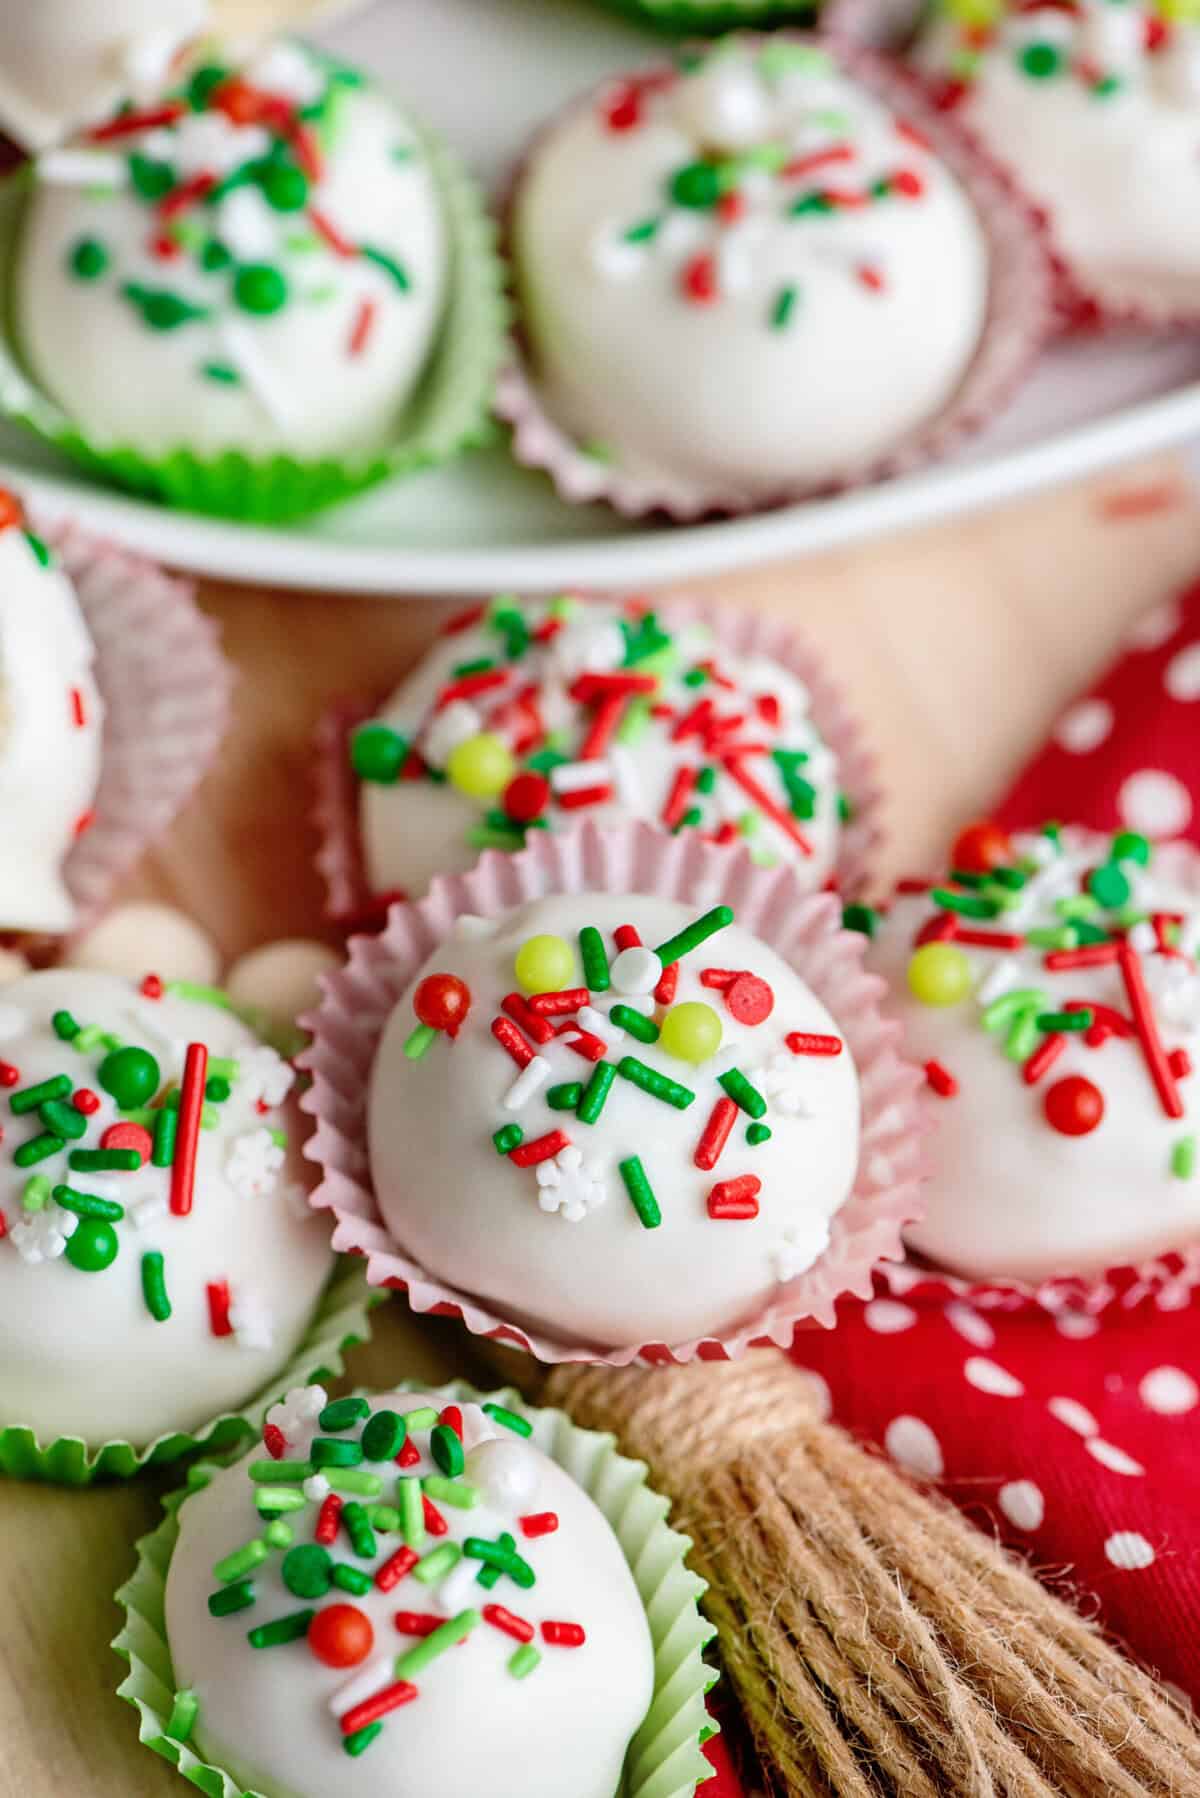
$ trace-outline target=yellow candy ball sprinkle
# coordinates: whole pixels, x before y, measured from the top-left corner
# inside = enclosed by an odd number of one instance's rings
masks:
[[[514,970],[518,983],[525,992],[532,994],[564,990],[573,984],[575,969],[575,952],[565,939],[555,935],[541,934],[529,938],[522,944],[515,957]]]
[[[669,1055],[693,1064],[699,1064],[713,1055],[720,1046],[723,1032],[720,1017],[710,1005],[698,1001],[681,1002],[668,1011],[662,1020],[659,1045]]]
[[[970,961],[964,950],[951,943],[931,942],[917,948],[908,963],[907,976],[910,991],[920,1003],[931,1006],[950,1006],[958,1003],[969,995],[972,983]]]
[[[495,797],[503,791],[516,771],[516,761],[506,743],[496,735],[484,732],[470,737],[459,743],[451,752],[446,763],[446,772],[451,784],[472,798],[487,799]]]

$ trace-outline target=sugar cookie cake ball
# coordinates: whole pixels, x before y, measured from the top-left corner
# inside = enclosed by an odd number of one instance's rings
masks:
[[[74,841],[89,827],[99,778],[104,707],[94,679],[94,648],[72,585],[42,541],[22,527],[20,508],[10,495],[0,490],[0,843],[0,930],[62,932],[73,924],[76,908],[63,879],[63,862]]]
[[[979,824],[959,836],[945,881],[924,891],[902,890],[877,928],[869,959],[890,982],[889,1010],[902,1017],[909,1056],[925,1064],[938,1129],[930,1143],[933,1177],[925,1186],[926,1217],[906,1232],[912,1245],[942,1265],[969,1275],[1035,1280],[1140,1262],[1200,1236],[1200,1181],[1196,1177],[1197,1104],[1193,1066],[1200,1058],[1200,886],[1194,854],[1180,847],[1155,848],[1134,832],[1111,838],[1058,829],[1010,839],[993,824]]]
[[[614,1798],[627,1748],[653,1697],[653,1659],[647,1620],[628,1565],[605,1516],[565,1471],[526,1439],[530,1423],[508,1410],[411,1392],[327,1401],[319,1386],[295,1390],[269,1414],[264,1443],[186,1500],[167,1576],[165,1617],[176,1686],[187,1692],[192,1748],[264,1798],[382,1798],[437,1791],[439,1798],[477,1798],[484,1792],[545,1798]]]
[[[535,378],[546,410],[574,441],[632,475],[677,477],[717,504],[732,495],[763,501],[858,470],[932,418],[955,393],[979,342],[987,307],[988,254],[979,219],[963,188],[917,133],[813,44],[735,39],[687,56],[678,67],[602,88],[586,97],[535,141],[514,196],[511,233],[521,321]]]
[[[332,1262],[327,1236],[306,1211],[294,1115],[287,1103],[293,1071],[229,1011],[148,978],[143,984],[101,973],[66,969],[27,975],[3,987],[0,1010],[0,1427],[27,1425],[41,1442],[72,1435],[93,1446],[115,1438],[143,1446],[165,1432],[191,1430],[250,1398],[286,1363],[301,1339]]]
[[[1069,6],[1004,4],[999,0],[938,0],[915,54],[924,71],[942,80],[942,97],[1048,213],[1054,242],[1082,290],[1109,303],[1195,311],[1200,304],[1200,245],[1182,223],[1194,208],[1200,141],[1200,26],[1176,7],[1130,0],[1083,0]]]
[[[604,1348],[681,1342],[729,1330],[756,1313],[778,1284],[811,1267],[827,1244],[830,1219],[853,1189],[858,1154],[859,1092],[855,1066],[834,1019],[787,962],[719,907],[701,916],[674,900],[597,893],[539,899],[491,922],[467,917],[432,955],[387,1022],[372,1071],[368,1102],[369,1161],[379,1208],[397,1242],[435,1276],[561,1339]]]
[[[247,62],[219,61],[192,67],[155,103],[116,113],[69,144],[39,156],[13,275],[14,324],[32,375],[96,446],[128,446],[154,456],[182,445],[204,455],[231,449],[313,458],[367,452],[387,442],[426,365],[439,320],[447,254],[436,189],[412,128],[392,100],[306,46],[283,41],[259,50]]]
[[[721,644],[707,624],[655,614],[637,602],[519,601],[506,595],[492,601],[466,628],[456,625],[439,641],[378,715],[355,732],[349,750],[358,781],[365,870],[371,890],[420,894],[436,874],[467,870],[485,848],[520,849],[531,830],[643,819],[671,830],[694,827],[719,841],[747,840],[760,862],[794,861],[818,889],[834,867],[841,819],[850,804],[839,791],[837,762],[813,719],[808,691],[795,673],[764,655],[737,655]]]

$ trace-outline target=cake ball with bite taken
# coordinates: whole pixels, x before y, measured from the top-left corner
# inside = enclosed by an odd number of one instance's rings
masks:
[[[849,920],[874,933],[868,961],[889,981],[889,1006],[903,1021],[907,1051],[925,1064],[930,1107],[937,1113],[925,1218],[906,1232],[911,1246],[947,1269],[979,1279],[1008,1278],[1031,1282],[1140,1264],[1200,1239],[1195,1063],[1200,1059],[1200,858],[1184,844],[1157,845],[1129,830],[1110,838],[1056,826],[1014,838],[986,821],[961,833],[942,881],[904,883],[884,916],[857,908]]]

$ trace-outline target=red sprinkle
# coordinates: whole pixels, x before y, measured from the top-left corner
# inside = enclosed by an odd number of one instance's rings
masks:
[[[611,784],[606,783],[559,793],[556,799],[560,808],[566,810],[581,809],[592,805],[610,802],[615,796],[614,789]]]
[[[716,208],[718,217],[723,224],[733,224],[742,218],[746,209],[746,201],[744,195],[738,189],[730,189],[720,196]]]
[[[436,1537],[442,1537],[448,1533],[449,1525],[442,1513],[437,1509],[427,1496],[423,1494],[422,1499],[425,1526],[429,1533]]]
[[[762,1184],[758,1175],[748,1174],[732,1180],[717,1183],[710,1189],[707,1199],[707,1207],[709,1218],[742,1220],[752,1218],[758,1215],[759,1208],[757,1196]]]
[[[409,1682],[400,1680],[387,1686],[344,1713],[340,1720],[341,1731],[347,1736],[352,1735],[392,1711],[417,1698],[419,1689]]]
[[[861,285],[870,291],[877,292],[882,291],[886,284],[885,279],[881,271],[868,265],[863,265],[856,270],[857,278]]]
[[[1182,1079],[1188,1077],[1193,1071],[1191,1060],[1187,1050],[1181,1047],[1169,1052],[1167,1060],[1172,1073],[1176,1079]]]
[[[800,178],[822,167],[854,161],[856,151],[848,144],[830,146],[824,149],[795,157],[783,165],[780,173],[783,178]]]
[[[83,693],[79,687],[72,687],[69,692],[72,720],[76,728],[84,728],[86,724],[86,713]]]
[[[527,1643],[532,1640],[535,1633],[533,1625],[501,1605],[492,1602],[482,1607],[481,1614],[484,1620],[499,1630],[519,1641]]]
[[[543,1638],[548,1644],[565,1647],[577,1647],[583,1644],[586,1639],[584,1628],[574,1622],[546,1620],[541,1623],[541,1631]]]
[[[446,1619],[436,1614],[403,1610],[395,1613],[393,1619],[395,1628],[402,1634],[421,1637],[431,1634]]]
[[[263,1428],[262,1437],[264,1446],[269,1456],[277,1460],[283,1458],[286,1451],[286,1440],[282,1431],[276,1424],[268,1423]]]
[[[757,781],[736,757],[726,756],[722,760],[726,771],[767,817],[783,830],[805,855],[812,855],[812,845],[789,811],[780,805]]]
[[[1051,951],[1044,958],[1044,967],[1053,972],[1106,965],[1117,961],[1119,946],[1116,942],[1085,945],[1076,949]]]
[[[715,990],[724,991],[739,977],[740,970],[734,970],[714,968],[706,968],[700,971],[699,979],[701,985]]]
[[[566,1046],[584,1059],[594,1063],[604,1058],[607,1050],[606,1044],[598,1037],[592,1033],[584,1030],[579,1031],[568,1040]]]
[[[610,694],[601,700],[578,752],[578,759],[583,760],[595,759],[605,752],[621,721],[627,702],[624,694],[618,692]]]
[[[328,1546],[334,1542],[338,1531],[340,1515],[344,1502],[342,1498],[335,1494],[330,1494],[323,1500],[314,1530],[314,1538],[316,1542]]]
[[[531,1141],[520,1144],[509,1152],[509,1159],[519,1167],[533,1166],[552,1158],[570,1145],[570,1138],[561,1130],[555,1130]]]
[[[632,83],[624,83],[614,93],[605,105],[603,116],[607,128],[614,133],[629,131],[637,127],[641,121],[641,102],[638,87]]]
[[[673,829],[681,822],[688,805],[688,801],[697,779],[697,770],[689,765],[681,765],[677,770],[659,819],[665,829]]]
[[[8,1227],[7,1220],[3,1212],[0,1210],[0,1240],[4,1239],[8,1232]]]
[[[694,1165],[704,1171],[710,1171],[717,1164],[737,1117],[738,1107],[732,1099],[724,1096],[717,1100],[706,1124],[693,1156]]]
[[[756,1026],[764,1022],[770,1015],[774,1007],[775,997],[772,988],[765,980],[749,972],[742,972],[724,991],[724,1001],[727,1008],[737,1022],[747,1026]]]
[[[981,930],[964,928],[960,926],[955,933],[955,942],[965,946],[1007,951],[1021,949],[1024,945],[1024,938],[1020,933]]]
[[[784,1038],[786,1045],[793,1054],[802,1055],[835,1056],[841,1054],[844,1046],[842,1039],[833,1035],[805,1032],[790,1032]]]
[[[1036,1084],[1065,1050],[1067,1039],[1064,1033],[1052,1033],[1047,1035],[1038,1047],[1023,1064],[1022,1073],[1024,1082],[1029,1085]]]
[[[357,357],[365,351],[372,333],[377,313],[376,301],[369,297],[363,297],[358,306],[347,343],[347,352],[350,357]]]
[[[15,1087],[21,1079],[20,1070],[14,1065],[4,1061],[0,1061],[0,1087]]]
[[[674,1001],[678,985],[679,971],[679,963],[671,963],[666,966],[654,990],[654,998],[659,1005],[670,1006]]]
[[[76,1089],[72,1096],[72,1103],[75,1109],[85,1116],[93,1115],[99,1108],[100,1102],[99,1097],[93,1090],[86,1088]]]
[[[559,1526],[559,1520],[556,1513],[550,1511],[522,1516],[519,1520],[519,1526],[524,1536],[532,1540],[556,1532]]]
[[[689,736],[704,733],[708,728],[714,708],[712,698],[704,697],[696,701],[689,710],[680,716],[673,727],[671,734],[672,741],[681,741]]]
[[[546,1019],[539,1017],[531,1011],[526,1000],[521,994],[514,992],[507,995],[502,1002],[502,1010],[508,1014],[522,1030],[538,1044],[543,1044],[552,1039],[555,1030]]]
[[[221,1281],[206,1284],[206,1291],[211,1333],[214,1337],[228,1337],[234,1332],[229,1313],[231,1299],[228,1281]]]
[[[926,1080],[931,1089],[940,1097],[951,1098],[957,1095],[959,1089],[957,1079],[938,1060],[930,1060],[925,1063]]]
[[[566,1015],[577,1011],[588,1003],[589,992],[586,987],[534,994],[527,1001],[529,1010],[536,1015],[544,1017]]]
[[[908,198],[919,198],[925,192],[925,184],[917,172],[904,168],[889,178],[889,186],[892,191]]]
[[[501,1016],[492,1020],[491,1033],[495,1039],[506,1051],[519,1068],[524,1068],[533,1059],[534,1051],[513,1022],[509,1018]]]
[[[439,1423],[451,1429],[458,1437],[461,1443],[463,1437],[463,1419],[462,1412],[459,1406],[455,1404],[449,1404],[440,1412]]]
[[[568,689],[570,697],[585,705],[613,695],[628,696],[653,693],[659,687],[657,677],[630,673],[586,673],[577,677]]]
[[[104,1131],[99,1140],[100,1149],[136,1150],[143,1166],[148,1160],[153,1147],[153,1140],[148,1130],[136,1123],[124,1121],[111,1124]]]
[[[172,218],[202,200],[216,184],[216,178],[212,173],[200,172],[189,180],[181,183],[166,194],[157,202],[156,211],[159,217],[164,220]]]
[[[615,928],[613,939],[619,952],[628,948],[641,946],[641,937],[635,926],[628,924],[623,924]]]
[[[443,626],[440,635],[447,636],[462,634],[481,621],[487,608],[481,604],[469,607],[454,614]]]
[[[919,930],[914,939],[914,946],[918,947],[930,942],[956,940],[959,934],[959,925],[956,915],[950,912],[940,912],[928,920]]]
[[[1104,1098],[1099,1088],[1083,1076],[1069,1076],[1057,1082],[1046,1091],[1043,1106],[1047,1122],[1056,1130],[1065,1135],[1076,1136],[1088,1134],[1101,1123],[1105,1109]]]
[[[327,216],[315,208],[309,208],[307,215],[309,222],[317,233],[335,254],[344,258],[353,258],[356,253],[355,246],[340,233]]]
[[[440,711],[455,701],[472,697],[505,685],[509,677],[505,669],[479,671],[473,674],[463,676],[442,688],[438,695],[435,710]]]
[[[710,254],[702,252],[694,256],[685,264],[680,277],[680,283],[684,296],[693,304],[711,304],[719,298],[716,263]]]
[[[311,182],[320,181],[323,170],[321,153],[317,137],[304,122],[293,118],[287,127],[287,136],[293,151],[303,171]]]
[[[77,839],[84,835],[92,826],[95,821],[95,810],[88,809],[81,813],[75,821],[73,828],[73,835]]]
[[[149,973],[143,979],[139,989],[142,996],[148,999],[155,1000],[161,999],[165,990],[163,981],[157,974]]]
[[[402,1546],[391,1555],[377,1570],[374,1576],[374,1585],[383,1592],[389,1591],[408,1575],[421,1558],[415,1550],[407,1546]]]
[[[404,1469],[417,1464],[420,1460],[420,1451],[411,1439],[406,1439],[395,1458],[397,1465]]]
[[[1136,1031],[1147,1066],[1165,1114],[1173,1118],[1183,1117],[1185,1109],[1158,1032],[1153,1010],[1145,984],[1141,958],[1127,939],[1118,945],[1118,961]]]
[[[157,108],[136,112],[123,113],[89,130],[86,134],[88,141],[95,143],[107,142],[172,124],[188,110],[183,102],[169,102]]]
[[[771,694],[758,694],[755,699],[755,706],[759,716],[765,723],[772,727],[777,727],[781,719],[780,705],[777,697]]]
[[[174,1159],[172,1164],[170,1190],[170,1210],[174,1215],[183,1216],[190,1214],[193,1203],[197,1146],[204,1100],[208,1055],[207,1047],[200,1043],[192,1043],[187,1046],[180,1097]]]

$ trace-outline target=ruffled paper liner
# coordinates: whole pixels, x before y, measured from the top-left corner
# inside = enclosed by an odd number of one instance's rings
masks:
[[[571,503],[605,502],[628,518],[661,513],[678,522],[757,511],[840,492],[911,473],[946,456],[995,417],[1026,377],[1055,327],[1054,284],[1043,221],[1002,168],[958,124],[936,108],[923,84],[912,72],[853,43],[791,31],[772,35],[830,51],[842,69],[888,108],[916,126],[969,195],[987,241],[990,276],[987,309],[979,343],[956,393],[935,417],[919,425],[883,455],[873,456],[829,481],[782,490],[769,501],[728,487],[706,489],[667,472],[638,475],[590,456],[557,424],[542,401],[519,326],[513,336],[513,355],[497,382],[496,412],[511,426],[515,460],[548,473],[561,498]],[[666,64],[616,75],[571,104],[537,133],[512,175],[504,212],[509,213],[524,170],[570,114],[596,103],[597,94],[617,81],[662,73]]]
[[[716,1730],[704,1697],[719,1675],[703,1656],[715,1630],[697,1608],[707,1583],[685,1565],[692,1541],[668,1524],[669,1501],[648,1486],[646,1465],[619,1454],[610,1435],[580,1428],[561,1410],[531,1407],[511,1388],[483,1394],[460,1380],[434,1390],[447,1402],[478,1403],[488,1399],[519,1411],[533,1426],[531,1441],[552,1459],[593,1499],[615,1533],[644,1605],[654,1650],[654,1698],[627,1752],[621,1798],[690,1798],[713,1771],[701,1747]],[[112,1646],[130,1668],[117,1693],[139,1711],[139,1740],[171,1763],[209,1798],[256,1798],[218,1766],[202,1761],[189,1745],[166,1734],[176,1690],[165,1624],[165,1590],[168,1567],[179,1533],[179,1511],[191,1492],[206,1485],[220,1468],[205,1462],[189,1469],[188,1485],[165,1499],[165,1516],[156,1530],[138,1541],[138,1567],[115,1596],[126,1620]],[[418,1390],[417,1382],[401,1382],[400,1389]]]
[[[877,1290],[910,1303],[940,1308],[955,1302],[984,1311],[1013,1312],[1036,1308],[1058,1319],[1094,1318],[1108,1310],[1127,1311],[1148,1303],[1164,1311],[1183,1309],[1200,1283],[1200,1237],[1195,1242],[1137,1263],[1115,1265],[1098,1273],[1067,1271],[1034,1282],[1007,1277],[982,1278],[957,1274],[911,1249],[902,1261],[876,1269]],[[1200,896],[1200,852],[1186,841],[1155,843],[1152,868],[1165,873],[1168,882]],[[1096,863],[1105,860],[1112,835],[1069,827],[1064,833],[1071,843],[1084,847],[1094,843]],[[936,1164],[936,1130],[929,1160]]]
[[[1162,331],[1193,327],[1200,322],[1200,294],[1195,304],[1187,308],[1145,292],[1134,299],[1125,283],[1107,286],[1102,280],[1084,277],[1057,243],[1053,211],[1032,195],[1027,195],[1028,204],[1045,226],[1047,247],[1054,278],[1055,327],[1058,333],[1080,335],[1139,329]],[[924,14],[923,0],[829,0],[822,8],[822,33],[839,45],[839,56],[847,48],[866,46],[901,57],[907,51]],[[1002,148],[985,142],[966,119],[953,110],[939,116],[952,118],[980,154],[996,161],[1016,192],[1024,192],[1019,173],[1005,167]],[[938,83],[914,68],[909,72],[935,103]]]
[[[117,1438],[94,1446],[77,1437],[62,1437],[41,1444],[30,1427],[13,1426],[0,1430],[0,1475],[84,1487],[100,1479],[125,1479],[199,1449],[213,1454],[242,1445],[259,1431],[267,1411],[290,1387],[336,1377],[344,1370],[344,1352],[370,1338],[368,1313],[384,1296],[369,1287],[359,1264],[337,1263],[303,1338],[283,1368],[239,1410],[224,1412],[196,1430],[166,1433],[142,1448]]]
[[[710,846],[693,834],[674,838],[641,824],[606,830],[590,824],[566,837],[535,832],[537,841],[515,855],[488,851],[470,873],[436,880],[423,900],[393,905],[381,935],[351,939],[346,968],[326,978],[321,1006],[302,1020],[315,1040],[298,1058],[314,1080],[299,1104],[317,1120],[304,1151],[323,1171],[310,1203],[335,1215],[334,1248],[366,1257],[368,1282],[403,1290],[413,1312],[456,1316],[471,1333],[515,1344],[545,1363],[588,1361],[614,1366],[739,1357],[754,1344],[786,1345],[801,1320],[831,1326],[840,1294],[868,1295],[872,1263],[901,1257],[901,1231],[921,1215],[918,1187],[925,1170],[924,1137],[930,1122],[917,1101],[924,1075],[898,1053],[899,1026],[883,1019],[877,1005],[883,982],[863,970],[864,937],[840,929],[841,903],[830,894],[805,894],[792,867],[758,868],[746,850]],[[729,904],[741,925],[775,949],[828,1007],[855,1060],[861,1093],[861,1152],[854,1190],[831,1220],[829,1246],[811,1268],[777,1287],[763,1310],[731,1334],[613,1349],[562,1342],[548,1334],[530,1332],[430,1274],[391,1236],[378,1210],[370,1179],[365,1131],[370,1070],[387,1018],[422,964],[464,912],[493,918],[546,895],[597,891],[683,900],[691,907]]]
[[[165,832],[212,765],[229,721],[232,673],[218,646],[219,628],[196,608],[191,584],[165,574],[154,565],[67,525],[41,531],[74,588],[95,647],[94,675],[105,705],[100,777],[91,825],[70,848],[64,866],[65,881],[78,909],[73,932],[87,927],[105,907],[119,881]],[[51,939],[20,932],[21,944],[34,952]]]
[[[666,595],[653,609],[669,630],[694,622],[711,628],[718,645],[732,655],[768,658],[797,678],[809,692],[813,724],[836,759],[838,785],[850,803],[850,819],[840,827],[833,877],[840,892],[852,897],[869,882],[883,840],[882,799],[874,758],[864,742],[860,726],[818,653],[781,621],[677,595]],[[349,745],[354,728],[378,712],[364,701],[346,700],[335,703],[322,717],[316,735],[314,820],[318,835],[316,865],[325,885],[327,916],[344,928],[359,929],[381,922],[387,906],[368,882],[360,821],[359,784],[350,766]],[[620,604],[629,596],[616,595],[613,603]]]
[[[0,411],[96,475],[166,504],[197,512],[265,524],[284,524],[347,498],[381,482],[430,467],[493,440],[489,411],[496,368],[501,360],[507,312],[494,225],[473,182],[435,135],[412,123],[438,190],[452,255],[448,298],[430,363],[405,411],[394,442],[358,461],[337,456],[308,461],[282,453],[260,458],[239,450],[201,457],[182,443],[172,452],[150,455],[134,447],[97,444],[33,380],[21,362],[12,331],[10,302],[0,306]],[[0,268],[15,269],[22,207],[32,176],[25,168],[0,183]]]

